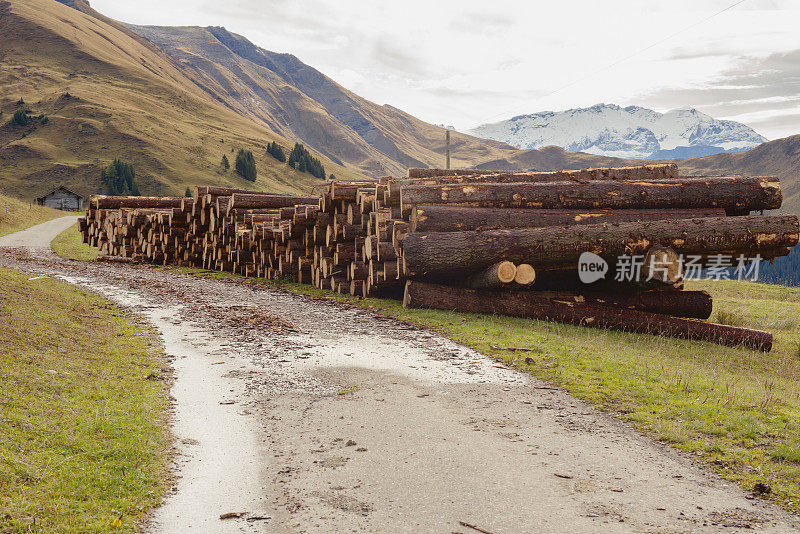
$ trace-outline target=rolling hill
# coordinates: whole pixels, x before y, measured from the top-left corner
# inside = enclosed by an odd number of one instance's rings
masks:
[[[29,199],[55,185],[65,185],[84,194],[103,191],[99,170],[117,156],[135,163],[138,181],[143,194],[182,194],[187,183],[249,186],[284,191],[306,190],[318,181],[309,174],[301,174],[267,155],[264,149],[271,140],[290,147],[291,141],[216,102],[186,75],[184,68],[160,49],[111,20],[94,13],[83,3],[75,4],[88,10],[88,14],[51,0],[0,1],[0,111],[0,191]],[[259,178],[255,185],[219,168],[223,153],[231,159],[239,147],[253,149],[259,170]],[[34,116],[47,116],[46,125],[37,119],[23,128],[12,123],[12,116],[21,97]],[[345,177],[357,175],[323,157],[326,170]]]

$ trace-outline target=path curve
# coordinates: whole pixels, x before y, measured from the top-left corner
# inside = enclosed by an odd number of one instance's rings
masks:
[[[161,334],[175,371],[173,426],[176,442],[176,486],[151,519],[147,532],[474,532],[458,522],[465,521],[497,534],[527,532],[797,532],[798,519],[758,499],[751,499],[734,486],[697,467],[679,452],[640,436],[625,425],[560,390],[437,335],[356,309],[262,287],[192,276],[175,270],[63,261],[49,255],[30,259],[16,251],[0,251],[0,265],[60,277],[105,295],[151,321]],[[238,518],[220,519],[221,514],[243,512]]]
[[[28,228],[23,230],[0,237],[0,248],[11,248],[9,247],[32,249],[49,249],[53,239],[77,222],[78,216],[64,216]]]

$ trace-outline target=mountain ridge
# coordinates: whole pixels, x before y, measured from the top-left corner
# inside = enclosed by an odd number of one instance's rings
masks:
[[[639,106],[622,107],[614,104],[597,104],[587,108],[575,108],[557,112],[549,111],[515,116],[508,120],[482,125],[467,131],[474,135],[504,142],[521,149],[536,149],[551,145],[561,146],[567,150],[616,157],[639,159],[671,157],[678,160],[687,157],[699,157],[721,152],[745,151],[768,140],[745,125],[732,121],[715,119],[695,109],[677,109],[662,113]]]

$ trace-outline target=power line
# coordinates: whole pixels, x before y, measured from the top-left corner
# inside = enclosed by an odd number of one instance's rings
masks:
[[[539,100],[553,95],[563,90],[595,76],[600,73],[610,69],[677,36],[695,27],[700,25],[725,12],[730,10],[747,1],[748,0],[738,0],[738,1],[721,10],[718,11],[690,25],[639,50],[619,59],[568,83],[559,87],[552,91],[540,96]],[[506,111],[496,114],[483,120],[480,124],[484,124],[497,117],[506,115],[517,108],[515,107]]]

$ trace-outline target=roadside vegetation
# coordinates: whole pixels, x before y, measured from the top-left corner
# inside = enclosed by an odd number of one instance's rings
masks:
[[[75,224],[58,235],[51,243],[51,248],[54,253],[63,258],[82,261],[90,261],[95,260],[99,254],[99,250],[84,243],[77,224]]]
[[[0,282],[5,290],[0,293],[0,437],[0,532],[133,532],[143,514],[160,501],[166,469],[167,438],[165,431],[168,386],[155,335],[143,332],[136,320],[119,312],[109,301],[78,290],[63,282],[0,268]]]
[[[753,491],[757,483],[766,484],[771,491],[767,497],[794,512],[800,512],[800,289],[744,282],[688,282],[689,289],[705,289],[714,296],[713,321],[772,331],[776,337],[772,352],[765,353],[698,342],[611,331],[518,318],[403,308],[400,301],[385,299],[358,299],[287,282],[240,278],[229,274],[189,269],[196,275],[239,279],[243,283],[272,285],[295,293],[344,302],[435,331],[559,387],[632,424],[638,430],[655,439],[683,450],[697,461],[748,491]]]
[[[65,212],[27,202],[11,197],[0,195],[0,236],[4,235],[24,229],[34,225],[66,215]]]

